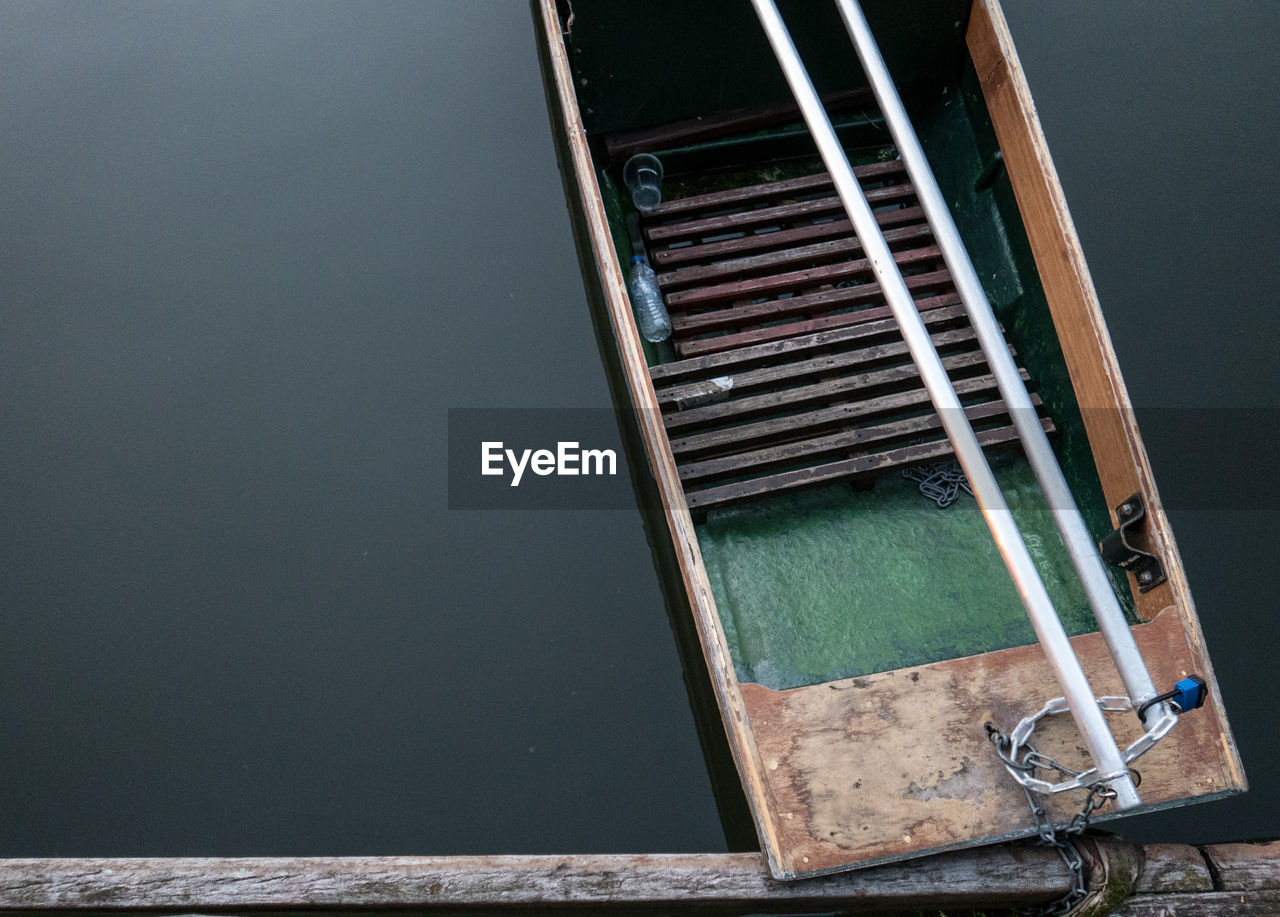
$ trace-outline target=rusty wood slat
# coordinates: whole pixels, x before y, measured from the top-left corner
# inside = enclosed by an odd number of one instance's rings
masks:
[[[950,440],[944,439],[936,442],[915,445],[791,471],[782,472],[765,477],[686,492],[687,505],[691,508],[705,508],[757,497],[880,472],[890,468],[932,461],[953,454]],[[1011,425],[977,432],[978,442],[985,448],[1017,442],[1017,431]],[[1048,432],[1052,428],[1052,423],[1043,419],[1042,424]]]
[[[800,120],[800,115],[793,101],[744,107],[646,128],[612,134],[605,138],[605,149],[611,161],[626,158],[638,152],[653,152],[672,147],[695,143]],[[867,89],[856,89],[827,94],[822,97],[825,106],[834,113],[875,105]]]
[[[672,314],[673,329],[681,336],[764,323],[799,315],[811,315],[882,299],[882,292],[878,283],[868,282],[847,287],[822,289],[788,298],[757,303],[741,302],[719,309],[691,314]],[[950,274],[944,270],[910,275],[905,278],[908,288],[914,293],[948,285],[951,281]],[[859,312],[850,314],[856,317],[864,313]]]
[[[805,412],[699,433],[688,434],[670,439],[671,448],[679,463],[681,456],[739,448],[755,443],[762,443],[782,437],[793,437],[814,430],[821,430],[865,418],[901,412],[931,404],[927,392],[919,388],[835,405]],[[963,397],[977,397],[997,390],[994,378],[988,374],[955,381],[954,388]],[[1025,382],[1030,378],[1024,369],[1020,371]]]
[[[795,243],[848,235],[853,232],[847,217],[824,222],[813,223],[775,231],[756,231],[749,235],[713,242],[697,243],[653,251],[651,259],[655,265],[664,266],[683,264],[694,261],[708,260],[750,251],[765,250]],[[882,226],[895,226],[923,219],[923,210],[917,204],[877,213],[878,224]]]
[[[854,312],[843,312],[799,321],[767,326],[747,331],[704,338],[677,340],[676,349],[686,359],[693,359],[703,355],[713,355],[806,334],[849,326],[891,316],[887,306],[869,308]],[[957,293],[951,293],[916,300],[917,310],[923,314],[931,310],[957,304],[961,301]],[[938,275],[916,275],[924,278]]]
[[[650,368],[650,376],[658,387],[668,386],[688,377],[718,375],[735,367],[742,368],[750,364],[795,354],[811,349],[839,345],[887,334],[899,335],[897,322],[890,318],[859,322],[855,325],[790,337],[784,339],[654,366]],[[920,310],[927,326],[962,319],[966,314],[962,307],[954,304],[949,306]]]
[[[870,276],[870,262],[866,258],[783,273],[759,278],[710,285],[673,293],[665,297],[669,309],[685,309],[739,299],[749,298],[838,282],[860,276]],[[937,244],[893,253],[895,262],[903,266],[938,260],[941,254]]]
[[[839,211],[843,206],[836,195],[832,194],[810,200],[755,209],[737,211],[715,216],[657,224],[651,222],[644,227],[645,237],[651,241],[671,240],[684,237],[709,235],[738,230],[767,223],[784,222]],[[914,187],[908,183],[866,189],[868,201],[875,205],[915,198]]]
[[[864,426],[827,435],[690,463],[679,468],[680,478],[687,483],[732,474],[740,474],[820,456],[866,450],[875,445],[881,452],[886,444],[940,432],[941,424],[937,415],[932,413],[895,421]],[[1004,401],[995,400],[965,407],[965,413],[971,422],[1009,417]],[[1040,405],[1039,397],[1033,397],[1033,404]]]
[[[661,203],[652,213],[655,218],[686,215],[701,210],[747,204],[770,199],[814,192],[832,188],[832,184],[829,174],[824,171],[809,175],[685,197]],[[903,162],[895,159],[884,162],[855,166],[854,173],[860,179],[876,179],[905,173]]]
[[[756,415],[799,408],[817,401],[828,401],[851,393],[907,383],[919,378],[915,364],[908,363],[885,369],[875,370],[793,388],[690,409],[667,415],[663,418],[668,430],[678,430],[701,424],[713,424],[746,419]],[[985,358],[980,350],[943,358],[943,364],[950,371],[959,371],[985,365]],[[906,353],[905,344],[900,344],[901,352]]]
[[[775,365],[741,371],[735,374],[673,386],[657,392],[660,405],[689,403],[714,395],[723,394],[736,399],[739,393],[762,387],[772,386],[801,377],[822,376],[855,368],[868,368],[888,362],[900,362],[909,355],[906,344],[899,339],[856,349],[824,354],[808,359],[789,361]],[[976,335],[972,328],[966,326],[955,330],[938,331],[930,335],[934,346],[940,350],[975,341]]]
[[[685,267],[657,274],[658,285],[665,290],[717,280],[721,278],[789,267],[799,264],[833,260],[863,252],[862,242],[855,236],[824,241],[721,261],[710,264]],[[932,229],[926,222],[885,231],[883,235],[890,245],[932,239]]]

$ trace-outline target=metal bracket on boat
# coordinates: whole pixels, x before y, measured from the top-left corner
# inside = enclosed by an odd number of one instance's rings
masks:
[[[1115,508],[1120,525],[1099,542],[1099,551],[1103,559],[1109,564],[1123,568],[1135,576],[1140,592],[1145,593],[1166,580],[1163,564],[1158,557],[1133,546],[1128,537],[1131,529],[1141,526],[1147,517],[1141,493],[1137,493]]]

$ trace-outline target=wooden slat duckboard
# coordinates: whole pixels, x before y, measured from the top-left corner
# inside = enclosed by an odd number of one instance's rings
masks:
[[[950,458],[952,450],[863,252],[825,172],[667,200],[644,219],[646,247],[672,318],[674,350],[684,358],[649,368],[688,507],[699,511],[810,487],[882,474],[889,469]],[[916,304],[985,448],[1009,447],[1018,439],[990,372],[900,160],[862,164],[855,171],[878,206],[877,218],[916,297]]]

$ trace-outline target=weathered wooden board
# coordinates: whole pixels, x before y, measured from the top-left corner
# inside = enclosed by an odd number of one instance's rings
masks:
[[[659,388],[660,401],[663,394],[662,387],[709,373],[735,372],[783,356],[794,356],[805,351],[862,341],[870,338],[899,336],[896,322],[891,318],[884,318],[875,310],[868,309],[849,317],[852,324],[832,330],[793,336],[787,339],[742,347],[720,353],[656,365],[650,368],[651,377]],[[955,304],[921,312],[926,327],[945,322],[956,322],[964,316],[964,310]]]
[[[754,324],[877,301],[882,299],[878,283],[866,283],[852,287],[824,289],[786,299],[736,303],[715,311],[672,315],[673,328],[678,332],[698,333]],[[792,326],[764,328],[749,336],[737,337],[732,335],[682,342],[681,355],[692,356],[808,332],[813,329]],[[945,271],[932,271],[907,277],[907,287],[914,293],[925,290],[935,290],[950,283],[950,274]],[[834,320],[821,327],[838,327],[875,317],[882,318],[891,314],[886,305],[860,311],[825,317]],[[916,300],[917,308],[923,311],[945,298],[953,304],[958,298],[931,297],[926,300]]]
[[[1143,848],[1143,866],[1132,896],[1114,909],[1115,917],[1217,917],[1221,915],[1271,917],[1280,913],[1280,842],[1211,845],[1200,849],[1176,845],[1153,845]]]
[[[1193,891],[1213,891],[1214,879],[1203,854],[1197,848],[1181,844],[1155,844],[1144,846],[1141,875],[1134,889],[1135,893],[1146,894],[1171,893]]]
[[[1014,848],[999,851],[963,852],[921,864],[895,865],[800,885],[772,880],[760,854],[540,856],[275,858],[253,859],[176,858],[172,859],[0,860],[0,910],[123,910],[257,908],[335,908],[491,913],[589,911],[611,913],[649,909],[665,913],[691,906],[716,907],[716,913],[900,909],[931,906],[966,907],[993,904],[1006,907],[1047,901],[1066,892],[1069,880],[1060,858],[1050,849]]]
[[[1238,843],[1214,845],[1206,849],[1206,854],[1223,890],[1234,891],[1267,890],[1280,892],[1280,870],[1275,868],[1276,861],[1280,859],[1280,840],[1266,843]]]
[[[387,909],[453,913],[560,913],[569,907],[576,913],[663,913],[691,907],[714,908],[716,913],[871,912],[909,908],[998,908],[1049,903],[1067,891],[1067,870],[1055,851],[1037,846],[1010,846],[958,852],[904,864],[894,864],[796,883],[772,880],[760,854],[392,857],[0,859],[0,911],[226,913],[227,909],[353,913]],[[1167,844],[1136,847],[1118,839],[1094,837],[1084,842],[1091,900],[1109,902],[1108,914],[1141,915],[1275,914],[1280,903],[1280,844],[1227,844],[1203,848]]]
[[[859,312],[846,312],[755,328],[747,331],[680,342],[680,353],[687,357],[714,353],[851,325],[873,318],[884,318],[890,314],[887,306],[868,308]],[[741,310],[770,308],[768,314],[761,318],[758,312],[754,321],[764,321],[811,313],[813,299],[823,296],[828,304],[840,298],[834,294],[858,293],[844,300],[849,304],[874,299],[879,290],[878,284],[867,284],[862,287],[843,288],[760,304],[734,307]],[[940,288],[950,283],[950,275],[945,270],[906,277],[908,289],[914,291]],[[960,298],[955,292],[930,296],[915,300],[916,308],[923,314],[929,310],[957,304]],[[689,316],[673,316],[673,327],[692,328],[705,317],[720,320],[733,308]],[[737,325],[740,321],[714,321],[709,324],[719,327]],[[867,291],[865,287],[874,287],[874,291]]]
[[[920,408],[929,404],[928,394],[922,388],[908,391],[843,403],[838,405],[737,426],[672,438],[669,442],[674,453],[679,456],[723,449],[730,446],[752,449],[784,432],[794,437],[859,420]],[[983,375],[954,382],[954,387],[959,395],[991,396],[997,390],[994,376]]]
[[[1038,645],[785,691],[744,683],[742,690],[757,747],[764,761],[771,822],[780,849],[779,866],[787,875],[802,876],[843,868],[851,861],[874,863],[1034,833],[1034,825],[1023,793],[1004,769],[983,729],[987,721],[1006,731],[1061,692]],[[1149,806],[1232,790],[1234,779],[1211,708],[1187,714],[1176,726],[1176,738],[1160,744],[1138,762],[1143,802]],[[1170,609],[1134,631],[1157,684],[1170,684],[1198,667],[1197,652],[1187,643],[1178,614]],[[1088,761],[1069,717],[1053,718],[1037,729],[1035,745],[1072,768],[1085,769]],[[1071,640],[1098,693],[1124,693],[1100,635],[1090,634]],[[1109,719],[1122,745],[1141,735],[1133,714],[1113,714]],[[1055,819],[1068,820],[1082,797],[1069,795],[1051,804]]]

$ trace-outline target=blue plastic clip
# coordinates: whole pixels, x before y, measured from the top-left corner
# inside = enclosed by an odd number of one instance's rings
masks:
[[[1176,683],[1170,701],[1178,707],[1181,714],[1202,707],[1207,697],[1207,683],[1198,676],[1191,676]]]

